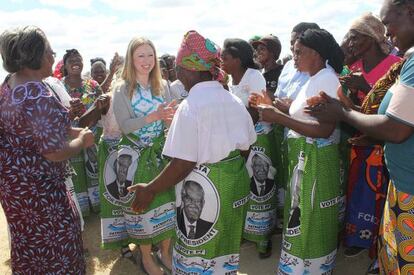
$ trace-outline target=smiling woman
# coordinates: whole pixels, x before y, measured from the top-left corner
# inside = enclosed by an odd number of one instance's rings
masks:
[[[378,238],[379,242],[378,259],[381,274],[398,274],[403,273],[408,274],[413,272],[414,260],[411,253],[414,243],[412,237],[413,232],[412,227],[413,221],[412,214],[414,189],[412,183],[414,176],[414,164],[413,160],[414,150],[414,118],[412,110],[414,99],[414,57],[409,49],[414,47],[414,0],[385,0],[381,10],[381,19],[387,30],[387,34],[405,55],[405,62],[399,75],[399,79],[387,92],[378,109],[378,115],[362,114],[354,110],[344,108],[338,101],[323,95],[326,102],[322,107],[306,111],[321,121],[343,121],[353,126],[365,134],[385,141],[384,153],[385,159],[390,176],[390,180]]]
[[[340,194],[339,165],[338,151],[339,133],[334,123],[319,123],[304,113],[304,108],[307,104],[309,98],[317,95],[322,89],[335,97],[339,82],[337,74],[341,71],[344,57],[342,51],[331,34],[325,30],[308,29],[298,37],[294,45],[294,62],[299,71],[308,73],[310,77],[300,90],[296,98],[291,104],[288,115],[271,106],[272,102],[268,99],[268,105],[262,104],[263,97],[259,95],[250,96],[250,103],[258,108],[264,121],[277,123],[290,128],[287,136],[290,183],[287,187],[285,206],[284,228],[283,243],[288,245],[283,246],[278,269],[279,274],[325,274],[333,272],[335,255],[337,250],[338,224],[338,198]]]
[[[81,74],[83,69],[83,59],[77,49],[69,49],[63,57],[63,76],[62,81],[68,93],[72,99],[71,104],[77,104],[78,110],[72,123],[76,126],[89,126],[94,133],[98,142],[102,130],[101,127],[95,127],[97,120],[92,123],[90,119],[92,112],[86,112],[86,110],[96,105],[98,97],[103,93],[98,83],[92,79],[84,79]],[[71,162],[76,174],[73,179],[76,194],[83,216],[89,215],[91,204],[94,211],[98,211],[99,207],[99,201],[97,197],[93,195],[98,187],[98,180],[95,174],[88,173],[86,166],[90,164],[86,151],[71,159]],[[109,100],[102,100],[108,105]],[[96,150],[96,146],[88,150]],[[101,112],[97,115],[100,116]]]
[[[113,89],[113,112],[122,134],[117,150],[118,156],[127,151],[134,156],[127,179],[101,182],[101,199],[103,205],[101,215],[103,225],[107,224],[120,223],[124,225],[122,229],[115,232],[110,228],[105,228],[102,233],[103,248],[121,248],[129,253],[127,245],[132,242],[140,246],[142,269],[150,274],[162,274],[162,270],[154,261],[151,255],[151,246],[160,243],[161,247],[159,257],[166,268],[171,269],[170,239],[174,234],[175,215],[174,192],[170,189],[158,195],[146,212],[136,213],[131,210],[132,194],[127,192],[126,188],[134,182],[141,182],[146,183],[154,179],[169,161],[160,154],[164,143],[164,131],[170,123],[175,111],[173,107],[174,103],[169,104],[170,97],[167,93],[166,82],[162,80],[161,74],[155,48],[151,41],[142,37],[135,37],[129,43],[120,80]],[[109,192],[110,185],[114,186],[116,192]],[[116,190],[120,188],[126,192],[122,195]],[[106,162],[103,157],[102,162]]]
[[[36,27],[24,27],[26,28],[4,31],[0,37],[0,50],[5,69],[10,73],[0,88],[0,201],[7,219],[11,236],[11,265],[13,274],[86,274],[79,216],[71,197],[67,196],[65,181],[70,175],[67,160],[93,143],[93,134],[87,129],[77,131],[71,128],[67,110],[58,99],[51,88],[42,80],[51,75],[54,59],[52,49],[43,31]],[[69,137],[74,139],[67,143]]]

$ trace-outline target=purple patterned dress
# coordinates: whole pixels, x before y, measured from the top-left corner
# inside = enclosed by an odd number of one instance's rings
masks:
[[[85,274],[85,264],[79,218],[75,205],[66,192],[65,179],[68,175],[67,162],[51,162],[45,159],[42,155],[62,149],[67,139],[68,130],[70,126],[67,109],[59,102],[42,82],[29,82],[11,90],[6,81],[0,86],[0,201],[4,210],[10,229],[11,237],[11,262],[13,274]]]

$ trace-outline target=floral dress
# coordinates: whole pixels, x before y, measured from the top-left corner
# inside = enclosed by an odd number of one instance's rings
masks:
[[[85,266],[79,216],[74,203],[66,192],[65,179],[68,174],[68,162],[50,162],[42,156],[62,149],[65,145],[70,124],[67,109],[61,105],[48,88],[42,82],[28,82],[11,90],[6,80],[0,88],[0,200],[11,232],[11,265],[13,274],[85,274]]]

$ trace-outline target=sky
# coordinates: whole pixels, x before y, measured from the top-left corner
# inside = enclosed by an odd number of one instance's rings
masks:
[[[315,22],[333,34],[339,43],[354,19],[366,12],[379,13],[382,0],[361,1],[357,0],[270,0],[259,0],[253,1],[235,0],[107,0],[0,0],[0,32],[10,28],[28,25],[36,25],[44,31],[57,55],[56,62],[61,59],[66,49],[77,48],[84,58],[84,73],[90,69],[89,60],[95,57],[102,57],[109,62],[115,52],[124,55],[129,41],[136,36],[146,36],[156,45],[158,57],[165,53],[176,54],[184,34],[189,30],[196,30],[205,37],[209,38],[221,47],[225,38],[241,38],[246,40],[255,35],[272,34],[278,36],[282,44],[282,56],[290,53],[289,44],[291,30],[299,21]],[[1,66],[0,75],[2,79],[7,74]]]

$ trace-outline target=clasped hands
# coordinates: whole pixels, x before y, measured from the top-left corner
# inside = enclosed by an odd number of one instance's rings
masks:
[[[174,116],[175,112],[177,108],[177,102],[178,101],[174,100],[167,104],[163,103],[158,106],[157,110],[149,114],[146,118],[147,122],[150,123],[158,120],[162,120],[163,121],[168,125],[170,124]]]
[[[249,106],[258,110],[259,116],[259,121],[275,122],[275,115],[283,113],[287,113],[292,102],[292,100],[285,98],[276,98],[273,102],[265,90],[260,93],[253,92],[249,97]]]

